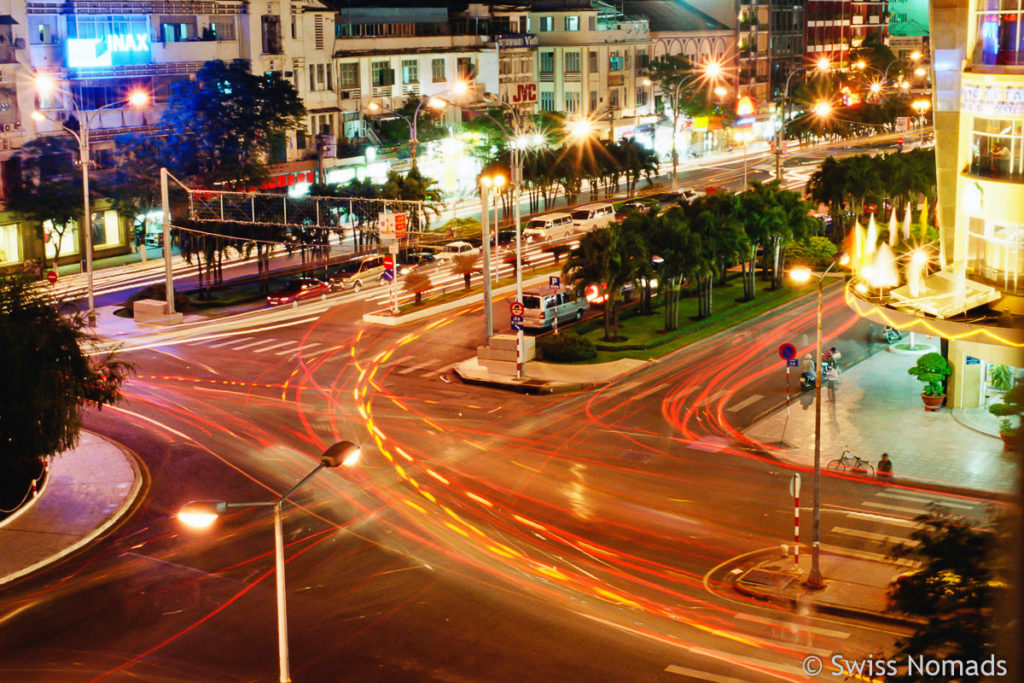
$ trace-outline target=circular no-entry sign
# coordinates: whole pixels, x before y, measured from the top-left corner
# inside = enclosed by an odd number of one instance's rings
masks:
[[[787,343],[783,343],[785,344],[780,345],[778,349],[779,356],[784,360],[793,360],[796,356],[796,349],[794,345]]]
[[[383,260],[383,264],[386,270],[394,270],[394,256],[389,254],[384,256]]]
[[[47,280],[51,285],[55,284],[58,279],[58,273],[54,270],[49,270],[46,275]]]
[[[524,315],[524,307],[522,303],[523,302],[515,301],[510,304],[510,312],[512,316],[520,316]]]

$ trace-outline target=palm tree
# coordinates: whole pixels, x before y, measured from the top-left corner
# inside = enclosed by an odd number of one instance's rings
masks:
[[[606,298],[604,316],[605,341],[617,341],[619,295],[622,287],[633,282],[642,263],[649,260],[642,240],[636,232],[624,228],[623,224],[612,224],[609,228],[588,233],[581,237],[579,247],[570,253],[562,270],[563,276],[567,281],[574,282],[579,289],[592,285],[603,291]]]
[[[847,167],[830,155],[822,163],[818,170],[811,175],[806,187],[806,191],[814,202],[828,205],[834,228],[840,238],[845,234],[845,228],[842,223],[844,205],[846,200],[848,184],[847,173]]]
[[[413,212],[409,220],[411,231],[429,230],[429,213],[440,215],[439,205],[443,202],[444,194],[437,186],[437,180],[422,175],[418,168],[414,167],[405,175],[392,171],[388,172],[387,180],[380,190],[380,197],[387,199],[391,199],[420,202],[420,206],[424,209],[424,215],[421,220],[418,210]]]
[[[434,286],[428,274],[418,270],[415,270],[402,276],[402,293],[414,295],[414,303],[417,307],[422,304],[422,296],[424,292],[429,290]]]
[[[480,253],[468,253],[455,256],[452,265],[452,270],[453,274],[462,275],[466,291],[470,288],[472,275],[480,270],[478,263],[480,259]]]

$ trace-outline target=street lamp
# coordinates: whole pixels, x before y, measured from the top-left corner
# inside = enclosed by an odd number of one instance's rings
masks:
[[[104,110],[115,108],[123,108],[126,103],[133,109],[148,106],[151,102],[150,94],[141,89],[132,90],[126,98],[107,104],[93,110],[84,110],[80,108],[73,94],[60,87],[54,79],[41,74],[34,79],[37,90],[44,95],[59,93],[69,102],[80,124],[80,131],[76,132],[38,110],[32,111],[32,118],[37,121],[48,121],[61,124],[63,129],[74,137],[79,146],[83,191],[83,216],[82,227],[85,239],[85,269],[87,276],[87,325],[94,327],[96,323],[96,316],[94,300],[92,221],[89,192],[90,138],[90,128],[95,116]],[[164,248],[168,249],[169,245],[164,244]]]
[[[495,174],[491,176],[484,176],[480,177],[482,218],[481,227],[483,256],[484,264],[484,304],[485,338],[487,344],[493,335],[493,322],[491,276],[491,260],[489,214],[489,197],[492,187],[495,193],[495,202],[497,206],[497,194],[504,185],[506,180],[502,174]],[[495,224],[497,224],[497,213],[495,209]]]
[[[804,65],[792,70],[788,75],[785,82],[782,98],[779,133],[776,137],[775,151],[776,159],[776,178],[781,184],[783,180],[782,158],[786,141],[786,124],[789,94],[790,79],[796,74],[809,69],[814,69],[823,73],[828,71],[831,65],[828,59],[823,57],[813,64]]]
[[[813,273],[810,269],[805,267],[795,268],[790,271],[790,278],[797,282],[805,282],[816,276],[818,282],[816,340],[814,460],[813,523],[811,558],[812,562],[811,569],[805,584],[811,588],[823,588],[824,584],[820,569],[820,507],[821,497],[820,493],[821,483],[821,418],[822,338],[823,283],[825,277],[836,264],[843,265],[849,262],[849,255],[844,251],[836,251],[827,269],[819,275]]]
[[[193,501],[183,506],[177,514],[179,521],[194,528],[209,528],[218,517],[233,508],[264,507],[274,507],[275,563],[280,682],[286,683],[290,680],[286,605],[282,505],[298,489],[322,469],[340,466],[353,467],[360,457],[360,448],[352,442],[340,441],[331,446],[321,454],[319,464],[288,491],[275,500],[266,502],[232,503],[220,501]]]
[[[926,99],[917,99],[912,104],[913,109],[917,112],[919,119],[918,118],[919,128],[919,145],[923,138],[924,117],[931,105],[930,101]]]
[[[405,121],[410,130],[410,148],[413,168],[417,168],[418,124],[418,117],[423,106],[439,111],[443,110],[452,103],[440,96],[451,92],[456,95],[461,95],[467,92],[469,86],[463,81],[459,80],[454,83],[452,87],[444,90],[439,93],[423,97],[417,105],[411,118],[408,117],[389,107],[387,111]],[[384,107],[376,102],[372,102],[366,107],[373,112],[384,111]]]

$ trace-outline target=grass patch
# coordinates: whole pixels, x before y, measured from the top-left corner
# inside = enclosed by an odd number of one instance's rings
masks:
[[[664,355],[756,316],[768,310],[807,293],[808,289],[785,286],[774,291],[768,291],[769,284],[758,282],[754,299],[750,301],[737,301],[743,296],[742,283],[737,276],[724,287],[716,287],[713,292],[713,315],[700,321],[696,319],[698,303],[696,297],[683,298],[679,303],[680,328],[667,333],[664,329],[664,314],[660,299],[655,300],[654,315],[638,315],[638,304],[631,304],[632,309],[620,312],[619,336],[625,339],[618,342],[604,342],[603,316],[591,320],[586,325],[575,328],[578,333],[593,343],[598,350],[597,357],[589,362],[607,362],[625,358],[644,360]]]

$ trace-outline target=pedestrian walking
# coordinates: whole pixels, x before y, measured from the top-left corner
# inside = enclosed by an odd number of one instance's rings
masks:
[[[880,460],[877,465],[876,470],[876,475],[879,480],[892,480],[892,462],[887,453],[883,453]]]
[[[825,377],[827,383],[829,395],[828,401],[833,402],[835,401],[839,378],[839,370],[837,365],[833,362],[829,367]]]

